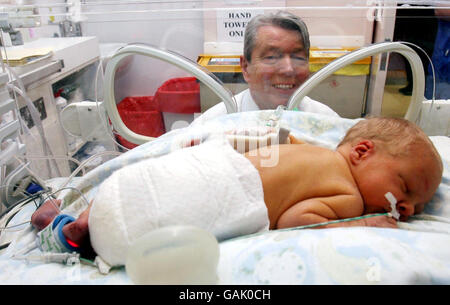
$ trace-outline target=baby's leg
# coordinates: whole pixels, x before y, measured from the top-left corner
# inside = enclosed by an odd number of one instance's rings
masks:
[[[42,204],[33,214],[31,218],[31,223],[34,227],[40,231],[46,227],[60,212],[59,208],[62,200],[56,199],[49,199]]]
[[[89,207],[79,215],[78,219],[72,222],[65,225],[62,230],[64,237],[71,243],[85,249],[90,249],[89,235],[88,222],[89,213],[91,205]],[[49,225],[58,214],[59,216],[60,212],[59,207],[61,203],[61,200],[51,199],[45,202],[32,214],[31,221],[32,225],[40,231]]]
[[[81,247],[85,247],[89,246],[89,232],[88,223],[89,213],[91,206],[90,204],[89,207],[79,215],[78,219],[64,226],[62,230],[64,236],[69,240],[77,245]]]

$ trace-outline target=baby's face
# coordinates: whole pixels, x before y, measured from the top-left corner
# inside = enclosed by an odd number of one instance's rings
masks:
[[[426,203],[430,201],[440,183],[442,174],[439,164],[431,157],[393,157],[384,153],[377,152],[365,165],[363,174],[360,174],[358,185],[365,204],[365,214],[370,213],[388,212],[391,210],[389,201],[385,197],[386,192],[391,192],[397,200],[397,210],[400,214],[400,220],[405,221],[412,215],[422,212]]]

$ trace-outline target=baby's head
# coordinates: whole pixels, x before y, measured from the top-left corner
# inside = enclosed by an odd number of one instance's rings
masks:
[[[362,120],[349,129],[345,137],[338,146],[338,151],[342,153],[348,162],[365,204],[365,213],[370,213],[390,211],[390,203],[384,196],[387,192],[391,192],[397,200],[397,209],[401,216],[400,220],[405,220],[410,216],[423,210],[425,203],[431,200],[441,180],[443,168],[440,156],[433,144],[422,130],[412,122],[403,119],[379,117]]]

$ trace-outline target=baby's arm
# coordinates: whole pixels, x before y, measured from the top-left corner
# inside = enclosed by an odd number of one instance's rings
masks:
[[[359,216],[361,215],[357,205],[351,203],[355,201],[355,196],[351,195],[339,195],[323,198],[313,198],[302,201],[294,205],[285,211],[279,218],[276,225],[277,229],[321,223],[347,218]],[[380,227],[397,228],[396,221],[390,217],[386,216],[378,216],[369,218],[349,221],[321,226],[320,228],[344,227],[355,226],[371,226]]]
[[[298,139],[291,135],[289,130],[284,128],[279,128],[279,129],[268,127],[263,127],[250,130],[243,129],[241,130],[234,130],[227,133],[228,140],[235,150],[241,153],[245,153],[251,150],[260,148],[276,144],[304,144],[306,143]]]
[[[289,143],[287,144],[305,144],[307,143],[303,141],[298,139],[291,134],[288,135]]]

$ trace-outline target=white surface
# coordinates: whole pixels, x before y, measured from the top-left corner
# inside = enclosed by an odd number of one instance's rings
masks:
[[[217,280],[217,276],[216,272],[219,256],[219,246],[215,237],[210,233],[197,227],[191,226],[170,226],[147,233],[133,243],[129,248],[125,267],[127,274],[135,284],[144,285],[206,285],[216,284]]]
[[[427,135],[432,136],[441,135],[450,136],[450,100],[437,100],[433,103],[431,100],[423,101],[420,123],[421,128],[425,131]]]

